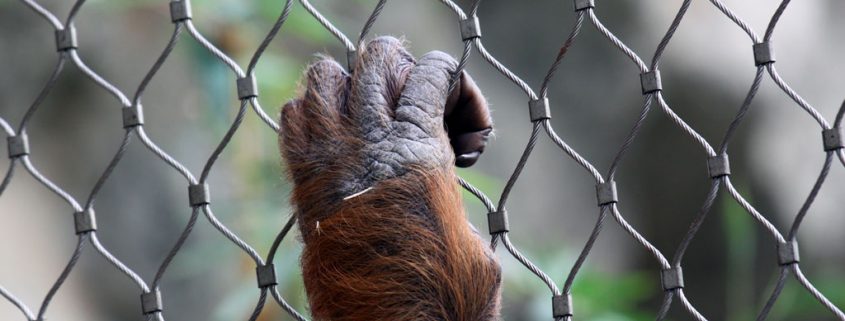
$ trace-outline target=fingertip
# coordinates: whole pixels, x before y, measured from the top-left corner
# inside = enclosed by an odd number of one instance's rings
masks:
[[[348,76],[344,68],[337,62],[331,58],[324,57],[309,66],[306,73],[307,88],[321,88],[329,86],[334,87],[340,86]]]
[[[465,154],[457,155],[455,159],[455,164],[457,167],[464,168],[470,167],[476,163],[480,156],[482,152],[473,152]]]
[[[490,135],[492,131],[492,128],[485,129],[473,132],[457,134],[450,132],[450,143],[456,156],[455,161],[457,167],[468,167],[473,165],[478,160],[485,149]]]

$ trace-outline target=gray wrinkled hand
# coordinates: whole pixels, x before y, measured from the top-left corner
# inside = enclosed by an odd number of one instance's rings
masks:
[[[492,126],[486,103],[471,78],[465,73],[461,75],[459,84],[453,92],[447,92],[457,64],[449,55],[436,51],[425,54],[416,62],[400,41],[391,37],[380,37],[367,44],[358,58],[357,66],[352,75],[347,74],[341,65],[329,58],[322,58],[310,66],[306,74],[305,92],[302,97],[290,102],[283,108],[281,140],[282,150],[295,184],[319,181],[330,186],[326,189],[329,199],[337,199],[363,190],[382,180],[401,176],[413,168],[425,169],[452,165],[455,161],[458,166],[471,166],[483,151]]]

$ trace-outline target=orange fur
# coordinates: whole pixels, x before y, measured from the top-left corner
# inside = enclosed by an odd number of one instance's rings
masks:
[[[350,321],[355,320],[427,320],[472,321],[497,319],[500,273],[498,265],[480,238],[471,231],[461,204],[461,197],[452,169],[424,170],[415,169],[403,176],[381,182],[370,191],[346,201],[323,220],[308,226],[304,238],[306,247],[302,257],[302,265],[306,288],[314,320]],[[297,190],[294,194],[295,205],[308,197],[307,191]]]

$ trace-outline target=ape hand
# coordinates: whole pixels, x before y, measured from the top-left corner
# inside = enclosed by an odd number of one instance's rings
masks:
[[[391,37],[381,37],[370,42],[358,58],[357,68],[350,77],[337,62],[325,57],[310,66],[306,74],[305,94],[289,103],[282,110],[281,148],[294,182],[316,198],[306,203],[329,205],[366,190],[380,181],[404,175],[412,168],[431,169],[455,164],[462,167],[472,166],[483,151],[492,126],[485,100],[468,74],[462,72],[457,86],[451,93],[447,91],[457,64],[453,58],[442,52],[429,52],[417,61],[408,53],[399,40]]]

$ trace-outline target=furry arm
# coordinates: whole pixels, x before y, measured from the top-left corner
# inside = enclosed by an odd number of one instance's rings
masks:
[[[381,37],[369,42],[359,55],[356,69],[349,76],[337,62],[324,57],[308,67],[303,95],[285,105],[282,111],[280,145],[294,189],[292,196],[304,244],[301,262],[311,312],[315,320],[414,320],[465,321],[498,320],[501,269],[491,252],[466,220],[453,166],[471,166],[483,151],[492,126],[485,100],[468,74],[462,73],[456,89],[448,93],[449,82],[457,66],[453,58],[441,52],[429,52],[416,61],[398,39]]]

